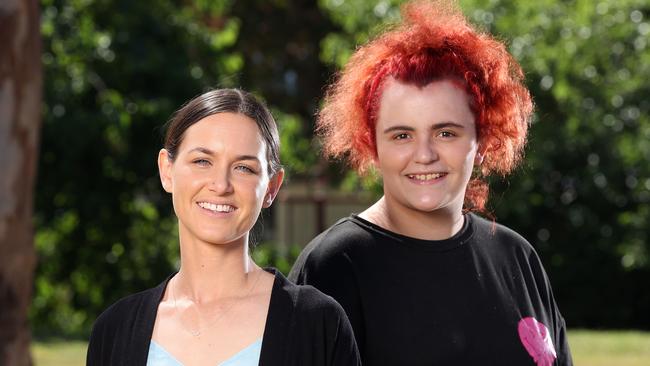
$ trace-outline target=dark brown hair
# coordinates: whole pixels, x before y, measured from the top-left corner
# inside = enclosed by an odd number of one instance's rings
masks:
[[[215,114],[228,112],[242,114],[255,121],[266,144],[266,152],[268,163],[267,172],[271,177],[282,168],[280,163],[279,138],[276,123],[271,113],[263,102],[250,93],[239,89],[215,89],[204,93],[192,99],[175,112],[168,123],[164,141],[164,146],[171,160],[175,160],[178,149],[183,140],[185,131],[194,124],[202,119]]]

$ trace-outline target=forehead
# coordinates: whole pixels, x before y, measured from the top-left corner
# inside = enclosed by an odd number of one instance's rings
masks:
[[[474,126],[474,116],[470,108],[470,100],[468,95],[464,90],[461,84],[451,79],[444,79],[432,82],[422,87],[413,84],[401,82],[392,78],[386,80],[380,99],[377,125],[396,124],[401,124],[424,120],[434,123],[448,121]]]
[[[259,152],[264,150],[264,141],[256,122],[244,115],[236,113],[227,112],[211,115],[200,120],[192,125],[185,131],[181,145],[179,150],[192,149],[199,146],[211,149],[224,149],[228,152],[252,154],[257,155]]]

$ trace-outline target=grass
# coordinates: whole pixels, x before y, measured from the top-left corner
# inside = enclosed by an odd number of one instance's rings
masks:
[[[606,331],[574,330],[569,332],[569,341],[572,351],[575,366],[646,366],[650,365],[650,332],[626,331]]]
[[[626,331],[610,331],[570,330],[569,339],[575,366],[645,366],[650,365],[650,332]],[[35,366],[81,366],[85,365],[86,342],[80,341],[72,341],[54,340],[52,341],[34,341],[32,348]]]
[[[32,344],[32,355],[35,366],[81,366],[85,365],[87,342],[83,341],[53,340],[35,341]]]

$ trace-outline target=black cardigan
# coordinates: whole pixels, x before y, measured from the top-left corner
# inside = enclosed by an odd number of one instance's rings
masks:
[[[299,366],[360,365],[360,359],[350,324],[341,306],[330,297],[323,294],[311,286],[298,286],[291,283],[278,271],[274,269],[267,270],[275,275],[263,339],[259,365],[264,366]],[[157,287],[123,298],[111,306],[100,315],[94,324],[90,339],[87,356],[86,366],[105,365],[146,365],[152,333],[159,303],[171,276]]]

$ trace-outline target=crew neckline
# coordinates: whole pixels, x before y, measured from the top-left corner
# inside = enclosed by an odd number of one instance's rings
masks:
[[[414,238],[391,231],[360,217],[356,214],[351,215],[349,218],[352,222],[366,229],[379,234],[385,236],[402,245],[422,250],[433,251],[448,251],[463,246],[473,236],[475,223],[473,214],[469,213],[463,215],[464,219],[463,225],[459,231],[449,238],[440,240],[430,240]]]

